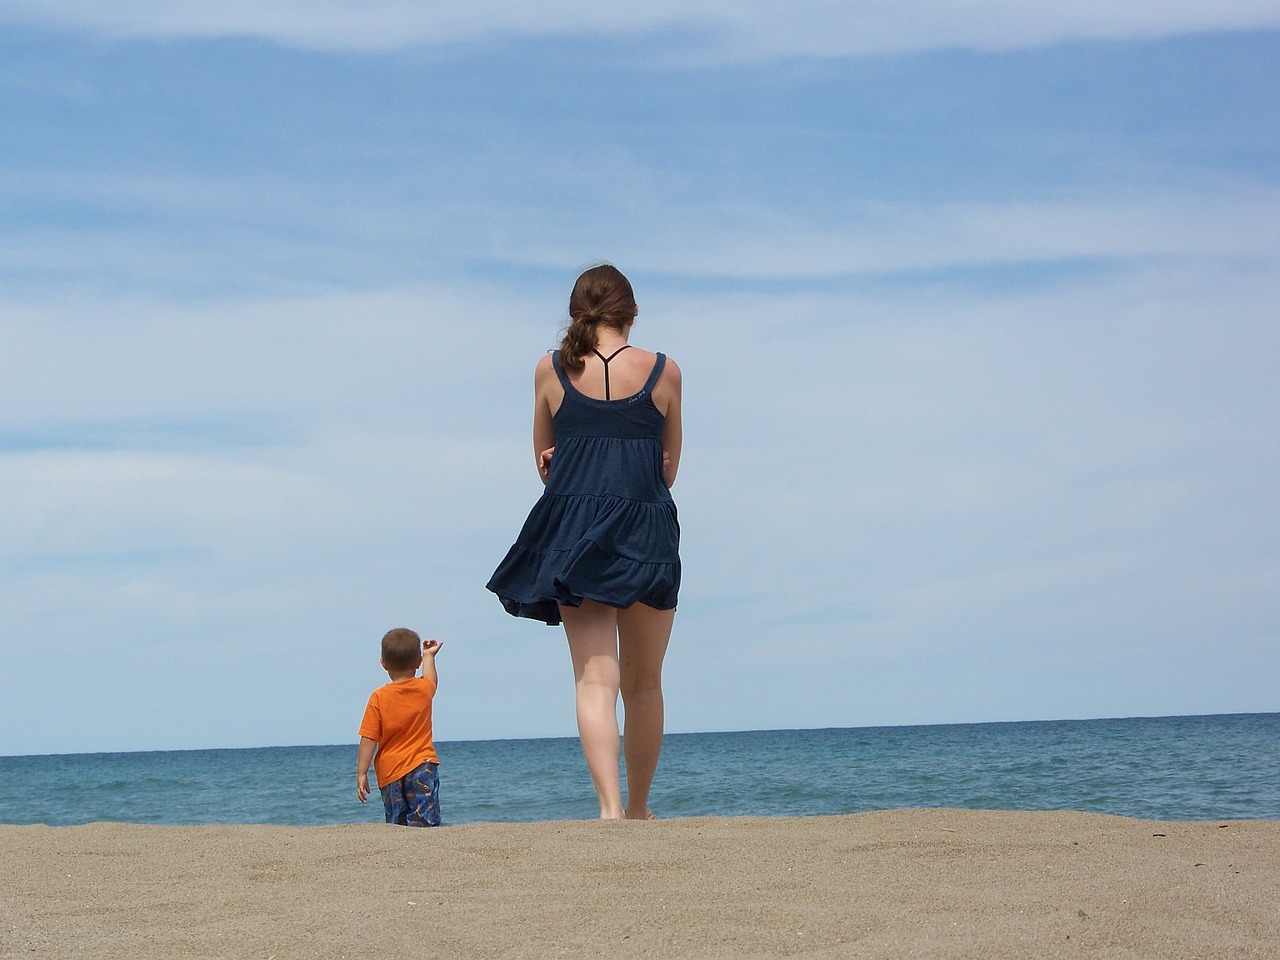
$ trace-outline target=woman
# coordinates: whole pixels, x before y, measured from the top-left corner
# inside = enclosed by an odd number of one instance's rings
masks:
[[[638,311],[630,283],[614,266],[604,264],[585,271],[576,281],[569,303],[569,323],[559,350],[541,359],[535,369],[534,453],[545,490],[488,586],[511,614],[564,626],[574,669],[578,730],[603,819],[653,819],[647,800],[663,742],[662,665],[672,629],[680,578],[676,508],[670,494],[681,455],[681,377],[675,362],[627,343]],[[622,693],[628,798],[622,805],[619,770],[620,739],[615,708]]]

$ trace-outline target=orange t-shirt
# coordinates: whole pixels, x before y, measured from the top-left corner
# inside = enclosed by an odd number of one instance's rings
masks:
[[[412,678],[388,683],[374,691],[370,696],[358,735],[379,743],[373,763],[379,788],[403,777],[425,762],[438,762],[432,735],[432,700],[437,686],[434,680],[423,677]]]

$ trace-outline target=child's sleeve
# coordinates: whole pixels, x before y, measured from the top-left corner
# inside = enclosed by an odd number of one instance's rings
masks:
[[[380,743],[382,739],[382,726],[381,715],[375,692],[369,699],[359,730],[358,735]]]

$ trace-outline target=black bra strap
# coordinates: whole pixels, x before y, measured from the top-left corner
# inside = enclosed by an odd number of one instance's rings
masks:
[[[609,367],[609,362],[617,356],[622,351],[629,348],[630,344],[625,344],[616,350],[607,358],[594,348],[592,352],[601,359],[604,365],[604,380],[606,400],[611,399],[610,392]]]

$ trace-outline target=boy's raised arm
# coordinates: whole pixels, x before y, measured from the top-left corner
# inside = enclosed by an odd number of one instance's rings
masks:
[[[429,678],[438,685],[438,677],[434,659],[444,644],[434,639],[423,640],[423,650],[422,673],[423,678]]]

